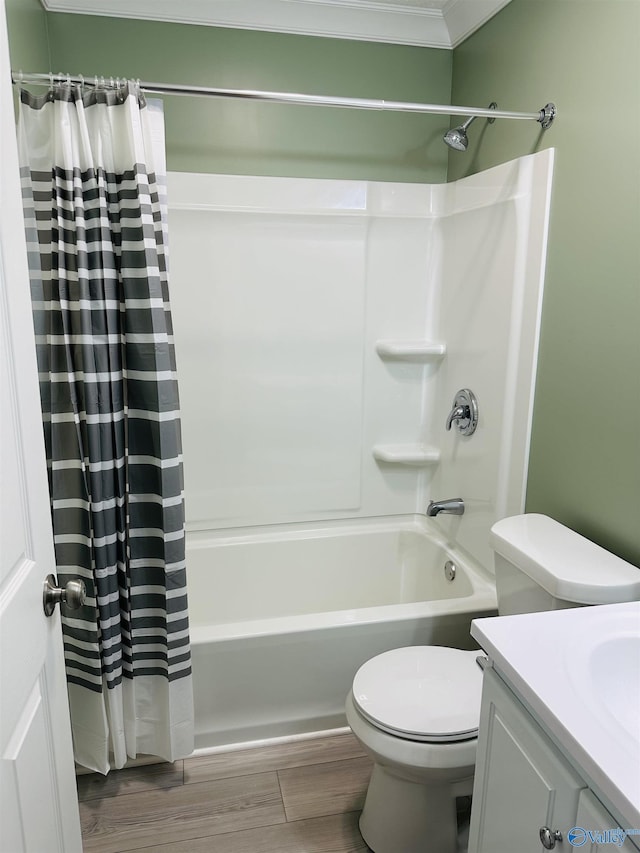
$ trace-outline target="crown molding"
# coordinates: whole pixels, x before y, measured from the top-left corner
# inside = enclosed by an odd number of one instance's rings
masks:
[[[386,0],[254,0],[40,0],[47,11],[115,17],[297,34],[448,49],[453,49],[506,5],[510,0]]]

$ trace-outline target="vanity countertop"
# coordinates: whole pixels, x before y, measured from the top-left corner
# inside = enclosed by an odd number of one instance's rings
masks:
[[[519,615],[477,619],[472,622],[471,634],[486,652],[496,670],[526,704],[606,806],[628,825],[622,828],[640,829],[640,601]]]

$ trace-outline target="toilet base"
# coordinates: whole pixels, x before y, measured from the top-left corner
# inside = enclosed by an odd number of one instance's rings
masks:
[[[409,781],[392,774],[383,766],[375,764],[359,824],[362,837],[374,853],[457,853],[457,833],[456,796],[471,790],[472,778],[467,784],[449,785],[441,783],[433,786]]]

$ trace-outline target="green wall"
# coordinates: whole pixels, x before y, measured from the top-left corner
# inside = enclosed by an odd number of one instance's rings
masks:
[[[26,71],[46,72],[50,71],[50,61],[47,28],[47,16],[39,0],[6,0],[6,10],[7,24],[10,42],[10,51],[12,70],[17,71]]]
[[[136,77],[148,81],[400,100],[450,102],[452,52],[448,51],[283,34],[56,13],[47,15],[53,66],[75,74]],[[205,99],[164,97],[169,170],[406,181],[445,181],[448,158],[439,139],[449,120],[441,117]]]
[[[527,501],[527,511],[545,512],[640,566],[640,173],[638,147],[640,136],[640,3],[633,0],[515,0],[454,51],[452,103],[481,105],[494,99],[504,109],[530,111],[554,100],[559,118],[545,134],[535,123],[498,121],[489,127],[476,122],[469,131],[470,145],[466,155],[450,153],[449,178],[454,179],[547,146],[557,148],[541,342]]]

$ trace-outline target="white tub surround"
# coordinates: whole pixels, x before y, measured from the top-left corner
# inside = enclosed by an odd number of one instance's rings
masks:
[[[468,648],[470,619],[496,610],[488,532],[496,518],[523,511],[545,252],[553,152],[546,150],[446,186],[218,175],[170,174],[168,183],[173,318],[181,393],[188,542],[187,558],[196,710],[196,744],[200,748],[329,729],[345,724],[344,700],[361,663],[387,649],[420,644]],[[472,437],[444,429],[452,401],[460,388],[471,388],[479,400],[479,426]],[[464,498],[465,515],[423,518],[430,499]],[[444,566],[449,559],[458,566],[455,581],[445,581]]]
[[[525,704],[556,746],[623,829],[640,829],[640,602],[631,602],[540,613],[474,620],[471,633],[486,651],[497,673]],[[604,830],[612,827],[596,825],[585,829]],[[630,839],[639,844],[640,835]]]
[[[488,530],[497,518],[523,511],[553,152],[546,150],[445,186],[174,173],[169,176],[172,300],[182,406],[188,531],[421,514],[431,498],[463,496],[467,508],[464,517],[439,516],[436,525],[491,570]],[[471,388],[479,399],[480,417],[476,435],[467,438],[443,426],[458,389]]]
[[[197,748],[338,728],[345,725],[344,705],[354,674],[364,661],[387,649],[416,644],[434,644],[473,648],[468,628],[472,617],[495,612],[495,592],[491,577],[464,554],[450,545],[426,518],[408,518],[307,525],[291,525],[191,536],[188,556]],[[446,561],[456,564],[455,580],[447,580]]]

